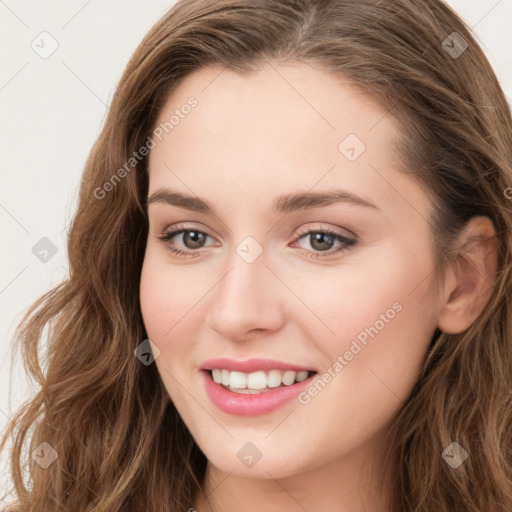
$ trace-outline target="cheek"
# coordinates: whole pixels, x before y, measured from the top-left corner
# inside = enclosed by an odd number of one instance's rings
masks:
[[[428,295],[427,285],[429,281],[425,279],[430,270],[428,261],[417,261],[413,264],[404,262],[402,266],[397,258],[395,264],[383,263],[371,264],[372,271],[367,271],[368,265],[358,267],[333,269],[333,271],[301,276],[295,283],[295,288],[300,294],[301,301],[315,316],[318,324],[326,328],[311,339],[322,344],[326,350],[332,354],[348,348],[351,340],[358,339],[363,343],[367,340],[375,337],[384,338],[384,332],[397,337],[398,332],[406,332],[417,337],[431,328],[434,302]],[[295,315],[297,320],[301,321],[298,314],[299,304]]]
[[[430,280],[426,279],[431,271],[431,261],[428,256],[412,255],[404,250],[395,250],[379,256],[372,265],[356,266],[352,270],[334,272],[324,278],[308,279],[302,278],[301,285],[302,298],[318,315],[328,330],[324,329],[321,336],[309,330],[309,334],[326,358],[325,368],[335,375],[345,375],[333,385],[333,390],[339,386],[344,388],[348,382],[368,391],[366,397],[370,404],[383,396],[395,393],[402,399],[406,397],[417,379],[430,341],[435,329],[435,303],[428,291]]]
[[[328,460],[333,451],[342,452],[349,446],[357,445],[389,424],[403,406],[416,382],[435,326],[430,320],[432,303],[427,294],[427,283],[421,284],[415,290],[412,277],[422,273],[416,268],[400,271],[388,268],[388,275],[373,273],[370,278],[354,273],[342,281],[332,282],[331,302],[322,294],[317,294],[315,302],[311,302],[313,308],[329,313],[329,326],[335,332],[329,336],[317,337],[315,344],[328,357],[317,382],[312,384],[298,400],[303,406],[295,417],[295,423],[307,425],[311,418],[315,417],[318,440],[315,450],[319,457]],[[333,439],[328,448],[321,439]],[[343,436],[337,436],[335,432],[343,432]],[[313,301],[314,293],[309,298]]]
[[[158,342],[163,335],[173,324],[173,316],[176,310],[171,299],[173,295],[168,293],[168,289],[165,284],[166,280],[166,275],[162,268],[152,262],[150,258],[146,255],[141,273],[140,288],[140,300],[141,310],[145,327],[149,338],[160,346]]]
[[[140,283],[140,300],[142,316],[148,337],[159,347],[161,351],[166,351],[171,341],[176,338],[176,333],[186,325],[190,315],[194,313],[194,306],[201,296],[201,285],[187,269],[192,267],[174,267],[165,262],[163,257],[155,255],[155,251],[147,250],[142,269]]]
[[[169,396],[178,408],[189,429],[194,432],[194,424],[188,424],[195,411],[187,393],[183,392],[180,382],[185,382],[195,371],[190,355],[192,339],[196,338],[198,321],[199,307],[198,301],[205,292],[201,290],[201,286],[184,267],[173,267],[160,256],[152,253],[149,249],[146,253],[143,265],[140,282],[140,303],[143,320],[147,336],[158,348],[160,353],[155,362],[156,367]]]

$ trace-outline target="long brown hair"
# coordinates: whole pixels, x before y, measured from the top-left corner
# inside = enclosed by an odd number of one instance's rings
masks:
[[[501,512],[512,508],[512,345],[511,248],[512,202],[504,191],[512,185],[512,123],[510,109],[489,63],[465,24],[441,0],[181,0],[151,29],[132,56],[116,90],[105,124],[90,154],[83,173],[77,210],[70,228],[68,241],[69,277],[35,302],[18,327],[14,349],[21,347],[25,368],[38,384],[38,392],[20,408],[4,435],[1,448],[12,438],[11,464],[17,512],[63,511],[188,511],[202,485],[206,462],[163,387],[155,365],[144,366],[133,353],[146,336],[139,305],[139,282],[148,228],[144,200],[148,188],[147,158],[125,164],[144,145],[169,94],[186,75],[206,65],[219,64],[240,73],[249,73],[266,59],[312,63],[349,78],[382,102],[402,129],[401,151],[403,170],[423,184],[435,207],[431,223],[439,276],[445,267],[452,241],[472,216],[485,215],[493,221],[498,237],[498,271],[491,299],[475,323],[462,334],[435,333],[415,389],[394,422],[389,450],[393,465],[393,512]],[[470,454],[462,465],[453,470],[440,455],[455,440]],[[30,455],[36,448],[58,456],[46,469]],[[42,336],[47,335],[48,349],[41,358]]]

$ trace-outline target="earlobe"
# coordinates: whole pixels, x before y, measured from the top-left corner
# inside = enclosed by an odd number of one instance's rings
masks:
[[[472,324],[484,309],[490,299],[495,281],[497,269],[497,258],[498,248],[496,232],[491,220],[487,217],[478,216],[471,219],[457,241],[457,255],[449,270],[450,282],[447,291],[447,299],[441,310],[438,320],[438,327],[441,331],[452,334],[464,331]]]

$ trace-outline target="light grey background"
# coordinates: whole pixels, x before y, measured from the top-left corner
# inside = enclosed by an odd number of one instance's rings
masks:
[[[100,130],[115,87],[130,56],[146,32],[173,5],[174,1],[97,0],[44,2],[13,0],[0,0],[0,166],[1,172],[0,205],[0,348],[0,428],[4,429],[15,408],[35,392],[25,378],[21,361],[10,361],[12,332],[21,315],[35,299],[64,278],[67,272],[66,231],[75,207],[80,175],[88,153]],[[511,51],[512,0],[449,0],[449,4],[473,27],[510,100],[512,96],[512,55]],[[45,263],[33,255],[32,248],[43,237],[50,238],[58,252]],[[5,488],[7,480],[7,451],[0,455],[0,489]],[[54,44],[59,46],[52,55],[43,59],[35,50],[44,55]]]

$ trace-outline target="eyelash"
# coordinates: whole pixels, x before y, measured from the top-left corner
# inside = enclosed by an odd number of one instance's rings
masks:
[[[343,244],[335,249],[331,249],[327,251],[314,251],[300,248],[311,257],[316,259],[321,258],[327,258],[353,249],[357,242],[356,240],[347,238],[343,236],[335,231],[329,229],[307,230],[298,233],[297,241],[308,235],[321,233],[332,236],[337,240]],[[175,255],[186,257],[197,257],[194,253],[198,253],[201,249],[189,250],[178,249],[167,244],[176,236],[182,233],[191,232],[195,232],[200,233],[208,237],[208,234],[199,230],[191,228],[180,228],[174,230],[165,232],[157,238],[166,244],[168,251]]]

